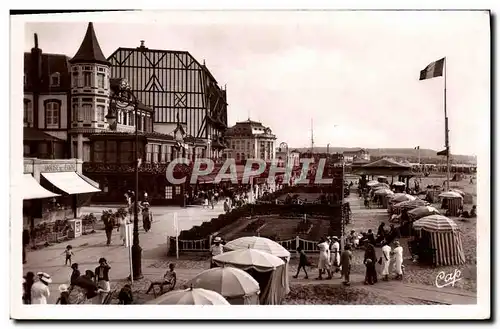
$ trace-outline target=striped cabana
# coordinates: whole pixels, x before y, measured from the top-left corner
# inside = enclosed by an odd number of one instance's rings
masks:
[[[446,192],[439,194],[439,197],[443,199],[442,203],[448,211],[448,215],[451,216],[459,216],[460,212],[460,210],[463,206],[463,198],[461,194],[457,192],[453,191],[448,191],[450,192]]]
[[[431,248],[435,249],[436,251],[435,265],[439,266],[456,265],[461,265],[465,263],[465,254],[464,254],[460,231],[457,225],[453,220],[441,215],[432,215],[421,218],[413,223],[413,229],[420,232],[420,234],[424,234],[423,230],[430,235]]]

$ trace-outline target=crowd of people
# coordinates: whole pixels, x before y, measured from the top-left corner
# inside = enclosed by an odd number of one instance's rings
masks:
[[[72,271],[68,283],[59,285],[58,289],[60,294],[55,304],[105,304],[109,303],[112,294],[110,282],[110,267],[106,259],[101,257],[98,262],[99,264],[93,271],[88,269],[81,274],[78,263],[70,263]],[[53,282],[50,275],[44,272],[38,272],[36,275],[32,272],[27,272],[23,279],[23,293],[22,300],[24,304],[47,304],[50,296],[49,284]],[[131,286],[127,283],[120,291],[118,297],[121,304],[131,304],[133,301]],[[66,252],[72,248],[66,249],[65,265],[71,261]]]

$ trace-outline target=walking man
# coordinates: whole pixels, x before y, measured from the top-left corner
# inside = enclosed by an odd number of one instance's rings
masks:
[[[344,249],[340,256],[341,274],[344,279],[344,280],[343,284],[348,286],[349,284],[350,286],[350,278],[351,262],[352,258],[351,245],[347,244]]]

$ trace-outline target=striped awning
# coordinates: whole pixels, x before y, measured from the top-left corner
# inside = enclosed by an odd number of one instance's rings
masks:
[[[431,239],[431,247],[436,250],[436,257],[435,261],[437,266],[461,265],[465,263],[465,256],[462,244],[461,236],[460,232],[457,230],[452,232],[434,232],[430,233]]]
[[[441,215],[431,215],[422,218],[418,220],[413,223],[413,228],[417,230],[422,229],[429,232],[449,232],[453,231],[458,230],[457,224],[451,219]]]

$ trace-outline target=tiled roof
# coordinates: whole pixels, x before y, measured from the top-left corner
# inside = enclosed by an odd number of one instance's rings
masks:
[[[70,90],[71,86],[71,78],[69,72],[69,59],[66,55],[60,54],[42,54],[41,57],[42,62],[41,69],[41,79],[38,79],[36,75],[36,69],[33,69],[33,54],[28,52],[24,54],[24,72],[26,75],[27,80],[24,89],[27,92],[32,92],[38,82],[39,92],[65,92]],[[50,86],[50,76],[55,73],[60,73],[60,81],[59,86]]]
[[[70,61],[70,63],[98,63],[107,65],[111,65],[104,56],[99,44],[93,27],[93,23],[89,22],[87,30],[85,36],[79,49],[75,55]]]

